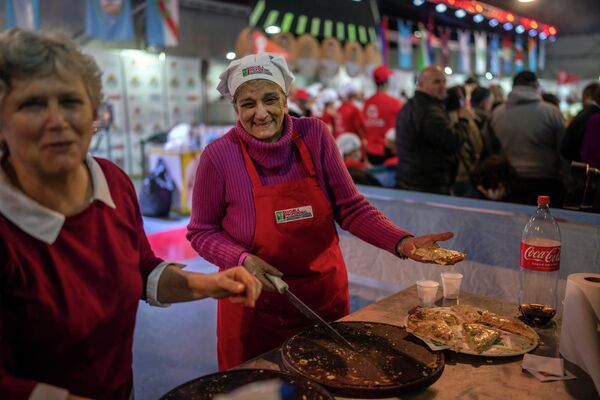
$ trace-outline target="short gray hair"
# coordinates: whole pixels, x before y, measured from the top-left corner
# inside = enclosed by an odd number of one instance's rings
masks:
[[[45,34],[17,29],[11,29],[0,34],[0,105],[5,95],[10,91],[11,79],[22,79],[44,77],[55,74],[62,77],[73,75],[81,78],[91,101],[95,116],[103,98],[101,76],[101,71],[92,57],[82,53],[75,43],[65,35],[59,34]]]

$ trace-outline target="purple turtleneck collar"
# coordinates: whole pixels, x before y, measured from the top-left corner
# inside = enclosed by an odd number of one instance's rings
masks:
[[[238,119],[235,129],[235,133],[247,146],[249,154],[253,161],[263,169],[268,170],[276,169],[282,167],[289,159],[291,153],[292,139],[291,141],[293,122],[290,116],[286,113],[284,119],[282,136],[275,142],[267,142],[258,140],[248,133],[242,126]]]

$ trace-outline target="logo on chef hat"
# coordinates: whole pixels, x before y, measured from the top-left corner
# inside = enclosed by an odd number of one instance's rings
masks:
[[[272,72],[268,69],[263,66],[258,65],[260,66],[252,66],[245,68],[242,69],[242,77],[245,77],[256,74],[261,74],[266,75],[273,76]]]

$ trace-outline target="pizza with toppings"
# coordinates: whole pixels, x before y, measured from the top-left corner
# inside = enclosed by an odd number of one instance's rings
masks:
[[[531,343],[539,341],[539,336],[535,330],[521,321],[498,315],[487,311],[482,313],[478,321],[480,323],[487,326],[509,332],[529,339]]]
[[[469,323],[473,323],[477,321],[481,318],[481,315],[485,310],[481,308],[470,305],[454,305],[449,308],[453,312],[461,319],[465,322]]]
[[[430,261],[436,264],[445,265],[452,265],[465,259],[465,254],[454,250],[447,249],[437,246],[430,246],[428,247],[424,247],[413,249],[412,253],[420,257],[426,261]]]
[[[425,337],[435,342],[435,344],[439,344],[447,346],[451,348],[459,348],[459,338],[452,328],[442,321],[428,320],[416,322],[412,322],[409,320],[406,330],[418,336]]]
[[[444,307],[437,307],[433,308],[418,308],[414,313],[410,314],[409,319],[415,321],[436,320],[440,320],[444,322],[449,326],[458,326],[462,322],[456,314]]]
[[[493,345],[500,335],[499,331],[492,329],[480,324],[472,323],[463,323],[463,336],[467,344],[478,353],[481,353],[489,349]]]

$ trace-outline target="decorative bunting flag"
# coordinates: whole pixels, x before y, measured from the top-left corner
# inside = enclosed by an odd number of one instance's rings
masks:
[[[474,36],[475,46],[475,73],[478,75],[482,75],[486,73],[487,67],[486,51],[487,47],[487,36],[486,32],[473,32]]]
[[[459,49],[459,68],[460,72],[467,75],[471,74],[470,55],[470,30],[457,30]]]
[[[510,36],[503,36],[502,41],[502,51],[501,55],[502,61],[502,73],[504,76],[511,75],[512,71],[512,53],[513,55],[512,46],[512,42]]]
[[[522,38],[521,36],[517,36],[515,39],[514,48],[514,53],[515,73],[517,73],[523,71],[524,67],[524,52]]]
[[[278,45],[273,41],[265,36],[262,32],[254,31],[252,34],[252,53],[255,54],[266,53],[264,52],[281,54],[283,56],[287,59],[290,59],[290,54],[284,49]]]
[[[412,45],[411,41],[412,31],[412,22],[399,19],[397,20],[399,39],[399,64],[400,68],[405,69],[412,69]]]
[[[471,31],[457,29],[458,56],[458,72],[465,74],[472,74],[470,47],[475,45],[475,66],[474,70],[477,75],[482,75],[489,71],[495,76],[510,76],[521,71],[525,68],[524,36],[520,35],[513,37],[509,35],[489,34],[485,32],[473,32],[474,44],[471,44]],[[425,23],[419,23],[415,36],[420,39],[417,54],[416,70],[418,71],[434,63],[435,56],[432,44],[435,40],[433,21],[430,17],[425,27]],[[412,36],[413,22],[397,18],[398,42],[398,66],[403,69],[412,69]],[[533,71],[541,71],[545,70],[546,54],[546,41],[535,38],[528,38],[527,45],[528,68]],[[437,30],[440,55],[439,64],[443,67],[448,66],[450,53],[448,46],[451,35],[451,28],[438,26]]]
[[[86,14],[86,34],[101,40],[117,41],[124,40],[132,40],[134,36],[133,31],[133,22],[130,4],[130,0],[88,0]]]
[[[574,83],[579,81],[579,78],[576,76],[566,72],[567,71],[558,71],[557,76],[557,84],[560,85],[570,83]]]
[[[19,28],[29,30],[34,30],[36,31],[40,29],[40,13],[39,0],[5,0],[5,26],[7,29],[14,28]]]
[[[492,34],[490,41],[490,72],[495,76],[500,75],[500,63],[499,56],[500,58],[499,49],[499,38],[498,34]]]
[[[542,40],[539,42],[538,61],[538,69],[539,71],[543,71],[545,70],[546,52],[546,40]]]
[[[419,24],[419,31],[421,35],[420,40],[417,62],[417,71],[420,71],[431,64],[430,54],[427,43],[429,33],[422,24]]]
[[[451,28],[447,27],[441,27],[437,27],[439,37],[440,53],[440,66],[445,67],[449,65],[450,51],[448,45],[450,39],[451,33]]]
[[[427,31],[428,33],[426,42],[429,61],[430,65],[435,63],[435,55],[433,45],[433,41],[435,37],[434,19],[432,15],[430,15],[429,18],[427,25]]]
[[[146,34],[148,44],[164,47],[167,46],[177,46],[179,41],[180,32],[179,31],[179,13],[178,0],[146,0],[146,13],[147,17],[146,26]]]
[[[389,65],[389,43],[388,36],[387,32],[389,23],[387,17],[383,16],[382,19],[381,24],[378,24],[376,28],[377,30],[377,34],[380,48],[382,56],[382,60],[384,65]]]
[[[536,72],[537,68],[537,41],[535,38],[531,37],[529,38],[528,39],[528,67],[530,71]]]

